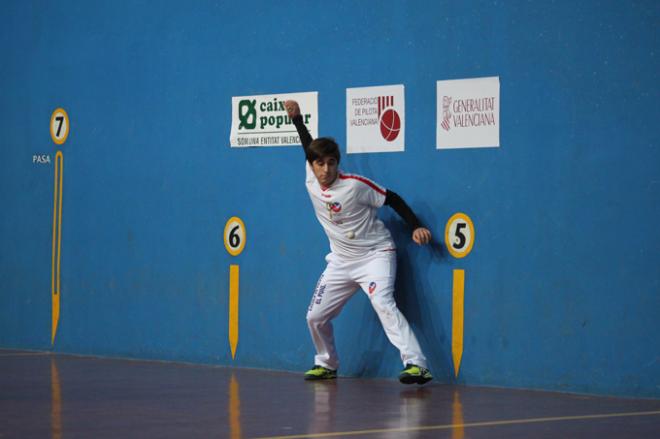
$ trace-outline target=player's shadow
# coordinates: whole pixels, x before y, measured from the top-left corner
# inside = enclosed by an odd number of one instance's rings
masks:
[[[419,246],[412,241],[412,230],[395,214],[382,218],[392,235],[397,247],[397,278],[395,286],[395,298],[397,305],[411,325],[429,362],[429,367],[439,382],[453,382],[453,369],[451,351],[451,335],[444,330],[450,326],[443,323],[443,309],[445,304],[451,304],[451,291],[446,289],[448,284],[432,278],[439,272],[438,265],[447,263],[447,253],[442,242],[443,237],[436,233],[429,245]],[[416,202],[414,209],[420,220],[425,225],[438,224],[438,219],[428,204]]]
[[[395,299],[398,307],[411,325],[427,358],[431,370],[438,382],[454,382],[453,365],[451,350],[451,334],[446,333],[444,328],[450,328],[443,321],[443,315],[451,315],[450,311],[452,296],[450,280],[432,279],[433,273],[443,272],[437,268],[442,264],[447,264],[449,259],[444,245],[442,231],[438,232],[432,225],[439,224],[437,216],[431,206],[423,202],[416,201],[411,206],[419,218],[434,234],[431,245],[419,246],[412,241],[412,230],[392,209],[380,208],[379,216],[391,232],[397,248],[397,277],[395,285]],[[366,311],[364,316],[362,328],[372,328],[372,332],[369,338],[372,342],[381,338],[382,348],[378,348],[378,343],[371,345],[373,349],[363,353],[363,358],[358,363],[358,375],[379,375],[384,372],[382,362],[387,358],[388,342],[374,313]],[[373,173],[369,155],[351,156],[349,167],[355,172],[378,181],[378,176]],[[402,194],[405,200],[407,194]]]

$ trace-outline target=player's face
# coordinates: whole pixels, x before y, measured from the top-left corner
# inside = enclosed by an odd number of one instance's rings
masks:
[[[329,187],[334,182],[337,177],[338,171],[338,164],[337,159],[331,156],[326,156],[317,159],[312,162],[313,171],[320,185],[324,187]]]

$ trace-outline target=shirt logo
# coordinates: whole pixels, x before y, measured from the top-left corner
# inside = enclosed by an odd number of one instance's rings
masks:
[[[340,203],[338,202],[327,202],[326,205],[327,209],[332,212],[337,213],[341,212],[342,207]]]
[[[377,285],[374,281],[370,282],[368,289],[369,290],[369,294],[373,294],[377,286]]]

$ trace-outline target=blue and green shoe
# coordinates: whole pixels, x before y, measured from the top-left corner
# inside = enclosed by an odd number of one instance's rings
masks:
[[[432,375],[428,369],[412,364],[407,364],[403,371],[399,374],[399,381],[404,384],[411,384],[415,383],[421,385],[433,379]]]
[[[304,373],[304,380],[320,380],[335,379],[337,376],[337,371],[326,368],[318,365],[314,365],[313,368]]]

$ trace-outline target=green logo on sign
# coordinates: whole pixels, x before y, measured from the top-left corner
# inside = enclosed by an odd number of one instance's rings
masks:
[[[241,100],[239,103],[239,118],[240,120],[239,129],[254,129],[256,126],[256,100]]]

